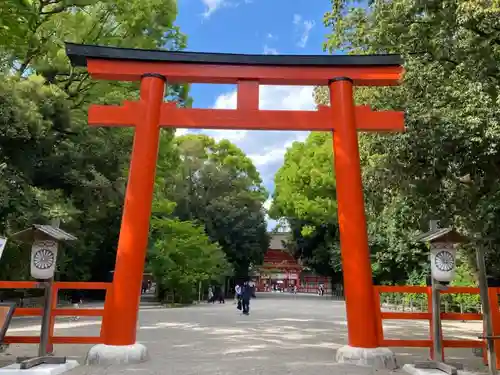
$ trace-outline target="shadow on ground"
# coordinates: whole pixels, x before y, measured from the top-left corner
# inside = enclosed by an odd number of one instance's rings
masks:
[[[93,368],[82,366],[67,373],[72,375],[89,374],[97,375],[102,374],[114,375],[123,373],[178,375],[203,374],[281,374],[313,375],[329,373],[356,374],[372,374],[373,370],[337,365],[334,360],[336,349],[347,343],[347,328],[344,302],[319,298],[280,298],[269,297],[252,300],[250,317],[239,314],[232,300],[223,305],[203,304],[192,308],[168,309],[152,305],[143,306],[140,315],[140,327],[137,339],[148,347],[151,360],[143,364]],[[428,338],[429,327],[422,322],[408,321],[389,321],[384,327],[386,338]],[[78,322],[58,322],[55,335],[99,335],[100,320],[83,320]],[[467,369],[484,371],[481,359],[473,356],[471,349],[452,349],[446,351],[447,358],[464,363]],[[455,323],[444,328],[446,338],[475,338],[478,326]],[[401,349],[395,349],[400,364],[426,359],[428,355],[428,349]],[[56,355],[65,355],[82,361],[89,347],[85,345],[56,345]],[[2,354],[1,360],[13,361],[15,356],[36,354],[35,345],[12,345],[7,352],[11,355]],[[36,325],[24,327],[15,327],[9,334],[36,334]],[[389,373],[380,370],[378,374]]]

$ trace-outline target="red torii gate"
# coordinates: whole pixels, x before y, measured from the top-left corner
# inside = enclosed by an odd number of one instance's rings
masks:
[[[401,58],[395,55],[335,56],[314,56],[246,55],[143,50],[71,44],[66,44],[66,52],[74,66],[86,66],[91,76],[97,79],[131,81],[141,81],[139,102],[126,102],[121,106],[92,105],[89,110],[89,124],[93,126],[135,126],[135,133],[128,181],[118,246],[112,294],[106,301],[106,312],[103,323],[105,344],[116,346],[133,345],[136,341],[136,330],[142,275],[145,259],[158,148],[160,127],[223,129],[332,131],[341,247],[348,326],[348,345],[357,348],[376,348],[378,344],[371,268],[367,237],[357,136],[357,131],[401,131],[405,128],[403,112],[374,112],[367,106],[354,106],[352,86],[379,86],[398,85],[402,74]],[[237,83],[237,109],[231,110],[179,108],[176,103],[164,103],[165,82],[172,83]],[[259,84],[276,85],[300,85],[329,86],[330,106],[320,106],[317,111],[259,110]]]

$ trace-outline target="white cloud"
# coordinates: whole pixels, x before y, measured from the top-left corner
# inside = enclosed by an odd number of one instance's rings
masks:
[[[303,20],[303,17],[299,14],[294,14],[293,19],[293,23],[296,27],[301,32],[301,36],[297,44],[300,48],[304,48],[307,44],[309,37],[311,31],[315,25],[315,22],[311,20]]]
[[[263,53],[267,55],[277,55],[278,53],[277,49],[269,47],[270,46],[264,45],[264,49]]]
[[[302,35],[298,44],[299,47],[304,48],[306,45],[309,38],[310,33],[315,24],[315,22],[313,21],[304,21],[304,30]]]
[[[206,8],[204,13],[203,14],[204,18],[209,18],[215,11],[219,9],[223,6],[226,5],[226,0],[201,0],[205,7]]]
[[[283,159],[287,149],[292,146],[294,142],[303,142],[308,136],[309,132],[293,132],[292,138],[280,145],[275,145],[267,151],[253,153],[247,154],[252,160],[254,164],[257,167],[263,166],[269,163],[277,161]],[[281,132],[275,131],[278,138]]]
[[[204,132],[216,139],[227,139],[241,147],[252,160],[257,167],[260,167],[270,163],[275,163],[282,160],[287,148],[291,146],[295,141],[304,141],[309,132],[289,131],[260,131],[238,130],[208,130]],[[264,85],[260,87],[259,104],[259,108],[265,110],[314,110],[316,108],[313,97],[313,86],[270,86]],[[217,98],[213,107],[217,109],[235,109],[237,100],[237,91],[232,91],[221,95]]]
[[[201,1],[205,7],[205,10],[202,16],[207,19],[215,12],[223,7],[235,8],[242,4],[249,4],[253,3],[253,0],[201,0]]]
[[[259,108],[266,110],[315,110],[316,108],[313,97],[313,91],[314,87],[310,86],[287,86],[261,85],[259,92]],[[235,109],[237,101],[237,92],[235,90],[218,96],[213,107],[216,109]]]

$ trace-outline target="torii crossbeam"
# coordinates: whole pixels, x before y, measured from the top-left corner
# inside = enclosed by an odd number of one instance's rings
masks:
[[[112,295],[106,301],[106,314],[103,323],[104,340],[106,345],[122,346],[133,345],[136,340],[136,324],[149,227],[160,127],[222,129],[274,130],[290,130],[333,131],[334,157],[345,296],[348,324],[348,346],[363,349],[376,348],[379,343],[378,332],[366,227],[357,136],[357,131],[401,131],[405,128],[403,112],[373,111],[367,106],[354,106],[353,86],[377,86],[398,85],[403,71],[400,57],[395,55],[337,56],[304,56],[246,55],[158,51],[66,44],[66,52],[74,66],[86,66],[91,76],[96,79],[141,81],[141,96],[138,102],[126,102],[121,106],[92,105],[89,110],[89,124],[95,126],[135,126],[135,132],[129,176],[117,253]],[[237,108],[232,110],[178,108],[176,103],[164,103],[165,83],[232,83],[238,86]],[[329,86],[330,106],[320,106],[317,111],[284,111],[259,109],[259,84]]]

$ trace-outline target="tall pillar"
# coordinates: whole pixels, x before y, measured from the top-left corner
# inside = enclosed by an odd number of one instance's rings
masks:
[[[337,355],[337,361],[387,368],[392,368],[396,366],[395,359],[389,349],[378,348],[375,302],[373,292],[371,265],[369,252],[360,164],[357,129],[355,121],[355,109],[353,95],[353,81],[345,76],[330,80],[329,84],[331,112],[334,119],[333,141],[339,228],[344,284],[344,289],[348,330],[348,345],[338,350]]]
[[[142,77],[140,92],[140,99],[142,114],[140,123],[136,124],[129,173],[119,237],[112,292],[106,304],[108,311],[105,315],[103,323],[104,345],[98,345],[90,350],[87,360],[90,364],[95,363],[138,362],[147,359],[147,352],[145,347],[136,343],[137,322],[146,252],[148,242],[149,228],[159,141],[160,128],[159,123],[161,108],[164,99],[165,77],[155,74],[149,74]]]

